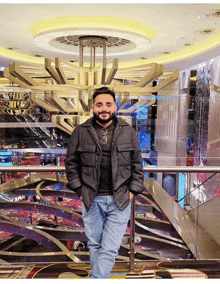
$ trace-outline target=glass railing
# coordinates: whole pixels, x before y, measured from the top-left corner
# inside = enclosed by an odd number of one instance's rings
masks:
[[[146,166],[143,171],[149,175],[145,180],[145,191],[132,200],[132,212],[129,225],[123,239],[116,262],[128,262],[131,271],[137,262],[145,261],[181,259],[218,259],[220,252],[220,241],[218,235],[218,203],[218,179],[220,167],[166,167]],[[64,261],[89,262],[89,255],[81,212],[81,202],[75,194],[66,187],[65,166],[5,166],[0,168],[0,174],[5,177],[1,180],[0,189],[0,259],[9,262],[46,262],[50,261],[57,262]],[[176,192],[169,194],[169,180],[173,181],[172,177],[176,177],[175,182]],[[33,240],[33,251],[25,243],[22,238]],[[163,183],[155,179],[151,174],[163,174]],[[210,185],[210,193],[206,193]],[[20,244],[20,251],[17,245]]]

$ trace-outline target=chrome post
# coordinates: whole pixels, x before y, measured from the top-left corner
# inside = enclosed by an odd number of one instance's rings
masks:
[[[134,268],[134,263],[135,247],[135,195],[132,199],[131,210],[130,227],[130,270],[131,272]]]
[[[79,66],[82,67],[83,67],[83,46],[82,42],[79,42]]]
[[[92,68],[93,63],[92,65],[93,62],[93,53],[92,55],[93,47],[92,49],[93,45],[93,41],[90,41],[90,71]]]
[[[102,77],[102,84],[105,84],[106,74],[106,62],[107,64],[106,57],[106,44],[107,43],[103,42],[103,62]]]
[[[95,53],[96,49],[95,51],[95,45],[93,48],[93,67],[95,67]]]

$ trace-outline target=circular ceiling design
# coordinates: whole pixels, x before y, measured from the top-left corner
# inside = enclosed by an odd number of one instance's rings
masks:
[[[1,27],[0,50],[0,58],[2,63],[12,60],[44,64],[44,59],[60,57],[65,60],[79,62],[79,56],[78,37],[91,35],[108,37],[107,54],[107,59],[119,58],[119,67],[128,67],[151,63],[167,64],[175,68],[175,62],[181,62],[189,57],[188,64],[192,64],[189,58],[197,58],[202,54],[206,53],[204,60],[218,56],[220,52],[220,4],[147,4],[137,3],[115,4],[80,3],[48,4],[1,4],[1,12],[0,23]],[[89,48],[84,48],[85,61],[89,58]],[[101,58],[101,47],[97,47],[96,57]]]
[[[85,35],[90,36],[102,36],[107,38],[110,48],[108,48],[108,56],[114,57],[116,56],[132,54],[136,54],[147,51],[150,48],[151,44],[150,40],[139,35],[119,30],[97,29],[85,28],[81,29],[79,28],[77,29],[72,29],[51,31],[45,32],[35,36],[33,40],[34,44],[40,47],[49,51],[56,52],[62,54],[67,54],[75,56],[79,56],[78,38]],[[100,57],[104,54],[102,52],[102,47],[97,47],[96,57]],[[84,54],[85,56],[89,56],[89,47],[86,47]]]
[[[68,36],[64,36],[56,38],[53,41],[66,45],[75,46],[79,46],[79,40],[83,37],[87,37],[87,35],[81,36],[72,35]],[[124,39],[123,39],[116,37],[115,37],[106,36],[102,38],[105,38],[107,42],[106,46],[108,47],[119,46],[131,43],[131,41]],[[96,44],[96,47],[103,47],[102,43],[98,44]],[[89,44],[89,43],[82,46],[87,47],[91,46]]]

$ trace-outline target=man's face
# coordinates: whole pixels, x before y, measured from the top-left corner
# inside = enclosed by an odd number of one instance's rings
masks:
[[[100,94],[95,98],[93,106],[92,105],[93,113],[94,115],[97,120],[98,121],[103,124],[108,123],[115,115],[117,108],[117,107],[114,100],[112,96],[108,94]]]

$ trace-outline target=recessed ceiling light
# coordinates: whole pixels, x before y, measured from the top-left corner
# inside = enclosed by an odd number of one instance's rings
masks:
[[[32,56],[39,57],[44,57],[41,55],[34,55]]]
[[[146,57],[138,57],[143,60],[149,59]]]
[[[162,54],[171,54],[171,52],[167,51],[166,52],[162,52]]]
[[[192,46],[194,44],[190,43],[187,43],[183,44],[183,46]]]
[[[9,50],[17,50],[19,48],[11,47],[6,48]]]
[[[212,29],[206,29],[199,32],[202,34],[209,34],[215,31]]]
[[[216,18],[220,17],[220,10],[218,10],[210,14],[211,17],[215,17]]]

